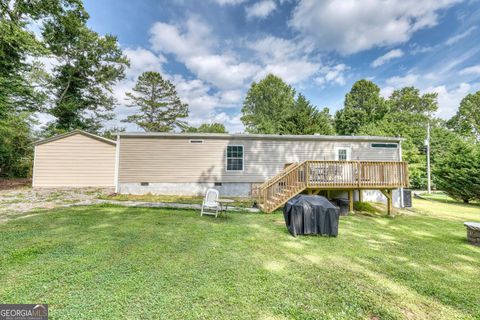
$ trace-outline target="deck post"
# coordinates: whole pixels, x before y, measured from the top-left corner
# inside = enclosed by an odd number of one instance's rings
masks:
[[[392,190],[390,189],[386,190],[381,190],[381,191],[385,196],[387,199],[387,212],[389,216],[392,216],[393,214],[392,197]]]
[[[349,206],[349,212],[353,212],[353,200],[354,202],[353,195],[353,190],[348,190],[348,194]]]
[[[309,179],[310,181],[309,172],[310,170],[309,161],[305,161],[305,184],[308,189],[309,185]]]
[[[359,198],[359,202],[363,202],[363,191],[364,190],[360,189],[358,191]]]

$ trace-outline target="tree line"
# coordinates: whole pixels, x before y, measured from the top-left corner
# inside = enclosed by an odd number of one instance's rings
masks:
[[[80,0],[18,0],[13,2],[0,2],[0,176],[15,177],[27,176],[31,169],[33,140],[41,136],[46,137],[76,129],[80,129],[106,136],[123,129],[105,127],[107,121],[113,119],[116,102],[113,95],[113,86],[124,78],[130,62],[122,52],[114,35],[100,35],[87,26],[89,16]],[[469,94],[463,99],[455,116],[447,121],[434,117],[438,108],[437,95],[433,93],[421,94],[416,87],[407,87],[396,90],[386,99],[381,96],[380,89],[374,82],[362,79],[356,82],[345,96],[343,107],[332,115],[328,108],[320,109],[277,76],[270,74],[260,81],[252,83],[243,102],[241,119],[247,133],[399,136],[406,139],[403,144],[403,159],[409,162],[412,188],[422,188],[426,186],[425,140],[427,123],[431,124],[431,147],[434,184],[454,196],[467,202],[480,197],[480,149],[480,92]],[[130,105],[136,112],[121,121],[135,124],[146,131],[226,132],[225,125],[218,123],[206,123],[194,128],[186,122],[189,112],[188,105],[181,101],[172,82],[156,71],[148,71],[140,75],[132,91],[126,93]],[[38,131],[38,113],[49,115],[45,127]],[[54,65],[47,71],[38,60],[44,57],[51,58]],[[40,26],[36,34],[31,30],[34,23]]]
[[[113,35],[101,35],[87,26],[89,16],[81,0],[18,0],[0,2],[0,177],[23,177],[28,175],[32,166],[33,140],[79,129],[109,137],[112,132],[122,128],[105,128],[106,122],[114,118],[117,103],[113,95],[113,86],[125,77],[125,71],[130,62],[120,49],[117,38]],[[204,124],[197,128],[189,126],[183,121],[188,115],[188,106],[180,101],[173,85],[156,72],[148,72],[141,75],[134,89],[127,96],[140,111],[124,120],[135,124],[148,131],[168,131],[179,128],[186,131],[226,131],[222,124]],[[44,127],[39,130],[38,113],[49,119]],[[50,59],[52,66],[49,71],[41,61],[45,58]]]
[[[297,94],[293,88],[274,75],[269,75],[259,83],[253,83],[248,92],[242,108],[243,115],[242,120],[248,133],[258,133],[289,134],[360,135],[401,137],[406,139],[402,144],[403,159],[409,163],[410,181],[412,188],[425,189],[427,184],[426,161],[426,148],[425,144],[427,125],[431,126],[431,160],[434,186],[465,202],[480,198],[480,91],[465,96],[461,102],[457,113],[447,121],[434,116],[438,108],[437,93],[420,93],[419,89],[412,87],[406,87],[396,90],[386,99],[381,96],[380,89],[374,82],[363,79],[354,83],[351,89],[345,96],[343,107],[332,116],[327,108],[320,110],[314,106],[301,94]]]

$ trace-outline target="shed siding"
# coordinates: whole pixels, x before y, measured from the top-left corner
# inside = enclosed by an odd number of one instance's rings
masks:
[[[81,134],[77,134],[35,146],[35,163],[33,172],[34,178],[34,187],[85,187],[89,186],[100,187],[110,187],[114,185],[115,162],[115,146]]]
[[[307,141],[256,139],[203,138],[204,144],[193,144],[189,142],[189,138],[149,137],[120,137],[119,169],[119,183],[137,183],[141,182],[162,183],[220,182],[246,182],[255,183],[262,182],[280,172],[286,163],[297,162],[308,160],[335,160],[335,148],[351,146],[352,150],[352,160],[387,161],[398,161],[398,149],[370,149],[371,142],[347,141]],[[244,145],[244,172],[225,172],[225,154],[227,145]]]

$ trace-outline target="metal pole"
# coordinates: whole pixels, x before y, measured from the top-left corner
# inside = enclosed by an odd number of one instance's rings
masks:
[[[430,194],[431,194],[431,176],[430,157],[430,124],[428,121],[427,132],[426,146],[427,150],[427,193]]]

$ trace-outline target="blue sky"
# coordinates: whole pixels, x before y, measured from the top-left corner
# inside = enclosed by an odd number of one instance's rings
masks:
[[[238,0],[189,0],[155,1],[86,0],[85,5],[91,16],[89,25],[99,33],[117,35],[122,49],[132,62],[126,77],[115,89],[115,95],[120,103],[117,113],[117,121],[136,110],[125,107],[125,92],[130,90],[139,74],[144,71],[156,70],[175,83],[180,96],[190,107],[190,123],[196,125],[206,122],[220,122],[225,124],[231,133],[244,130],[240,120],[243,98],[252,81],[257,81],[269,73],[275,73],[293,86],[319,108],[329,107],[332,113],[342,107],[345,94],[358,79],[369,78],[382,88],[382,95],[387,96],[396,88],[413,85],[425,92],[437,92],[439,96],[439,117],[448,118],[454,114],[462,97],[468,93],[480,90],[480,2],[451,0],[361,0],[327,0],[266,0],[260,1]],[[127,130],[139,130],[134,125],[128,125]]]

